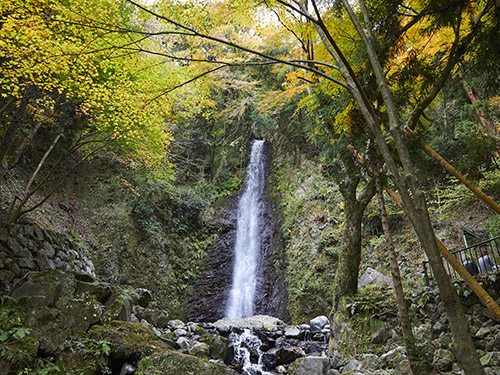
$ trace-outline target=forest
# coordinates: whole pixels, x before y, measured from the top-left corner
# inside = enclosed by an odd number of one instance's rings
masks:
[[[0,12],[0,375],[194,374],[295,375],[376,374],[500,374],[500,192],[500,0],[2,0]]]

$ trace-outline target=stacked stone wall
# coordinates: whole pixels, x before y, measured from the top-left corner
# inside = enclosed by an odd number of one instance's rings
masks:
[[[73,272],[85,277],[95,278],[95,269],[87,250],[65,235],[33,225],[26,224],[22,225],[0,225],[0,292],[8,292],[10,288],[30,271],[58,270],[66,272]]]

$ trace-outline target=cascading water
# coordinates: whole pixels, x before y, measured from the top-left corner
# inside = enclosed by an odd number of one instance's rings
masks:
[[[240,318],[252,316],[254,312],[254,301],[257,279],[257,264],[262,240],[261,240],[259,227],[261,212],[261,200],[264,190],[265,175],[264,171],[263,148],[264,140],[255,140],[251,149],[250,162],[247,169],[246,188],[239,201],[236,240],[234,250],[234,260],[232,286],[226,311],[226,318]]]

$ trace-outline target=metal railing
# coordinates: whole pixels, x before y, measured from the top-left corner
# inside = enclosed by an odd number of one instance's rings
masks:
[[[486,273],[499,267],[500,267],[500,249],[499,251],[500,236],[487,240],[483,241],[465,248],[452,252],[452,253],[473,276],[477,274]],[[426,284],[428,287],[433,276],[428,261],[422,261],[424,278]],[[445,268],[451,279],[456,279],[460,278],[459,274],[452,268],[448,262],[443,261]]]

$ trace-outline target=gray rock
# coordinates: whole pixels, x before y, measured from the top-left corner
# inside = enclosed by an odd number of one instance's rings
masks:
[[[500,351],[495,351],[497,352],[490,352],[485,355],[482,357],[480,359],[481,364],[486,367],[499,366],[500,362]]]
[[[405,355],[405,350],[403,347],[399,346],[394,349],[393,349],[386,353],[380,356],[379,360],[382,367],[384,367],[392,363],[398,358],[404,357]]]
[[[329,322],[327,317],[325,316],[318,316],[311,320],[310,323],[311,331],[315,332],[317,331],[321,331]]]
[[[18,265],[22,268],[26,268],[31,270],[35,270],[36,268],[35,264],[31,258],[21,258],[20,260],[19,258]]]
[[[198,327],[199,327],[199,323],[192,322],[188,322],[187,324],[186,322],[186,328],[188,331],[189,332],[195,332]]]
[[[324,357],[304,357],[298,359],[291,364],[288,373],[290,375],[325,375],[329,368],[329,359]]]
[[[180,328],[174,330],[174,336],[176,339],[180,337],[183,337],[188,336],[188,332],[184,329]]]
[[[382,287],[393,288],[393,284],[391,278],[390,278],[375,270],[369,267],[368,267],[364,273],[359,280],[358,285],[358,290],[362,289],[369,285],[375,284]]]
[[[156,336],[161,337],[163,334],[163,332],[162,332],[157,328],[153,326],[152,328],[151,326],[152,331],[154,332]]]
[[[396,375],[405,375],[413,373],[411,372],[410,361],[409,362],[408,358],[404,358],[400,360],[396,360],[395,365],[395,371]]]
[[[301,357],[305,357],[305,352],[300,348],[296,346],[289,346],[287,347],[283,347],[277,348],[276,354],[278,361],[278,365],[284,365],[289,364],[293,362],[297,359]]]
[[[300,336],[301,332],[297,327],[293,327],[293,326],[289,328],[285,331],[285,336],[289,338],[297,338]]]
[[[0,241],[5,242],[7,242],[9,237],[9,233],[8,229],[4,227],[0,227]]]
[[[207,333],[202,335],[198,340],[205,343],[209,346],[210,350],[210,354],[212,358],[224,361],[227,357],[229,345],[229,339],[216,334]]]
[[[488,336],[493,334],[495,332],[495,328],[493,327],[482,327],[476,332],[475,336],[480,339],[484,339]]]
[[[28,243],[27,239],[23,235],[19,233],[16,237],[17,241],[22,247],[26,248],[28,247]]]
[[[114,320],[119,320],[128,322],[131,320],[132,310],[132,305],[131,300],[128,295],[123,294],[118,296],[113,299],[110,305],[106,306],[106,310],[104,316],[105,323]]]
[[[346,372],[351,373],[354,371],[356,371],[361,370],[362,366],[362,362],[357,360],[351,360],[342,368],[341,373],[345,373]]]
[[[7,244],[7,246],[10,250],[14,256],[19,257],[23,257],[23,249],[21,245],[16,241],[14,237],[10,236],[12,237],[9,237],[6,244]]]
[[[335,369],[330,369],[329,371],[328,369],[327,375],[340,375],[340,374],[339,370]]]
[[[309,330],[311,329],[310,325],[306,324],[300,324],[302,325],[298,325],[297,328],[299,328],[301,330]]]
[[[120,371],[120,375],[125,375],[134,374],[136,370],[133,366],[127,363],[124,363]]]
[[[439,349],[434,352],[433,366],[441,371],[447,371],[451,369],[452,365],[456,360],[455,357],[451,351],[446,349]]]
[[[200,358],[209,358],[210,356],[210,350],[209,346],[205,343],[199,342],[194,342],[194,343],[189,351],[191,355],[193,355]]]
[[[161,310],[157,310],[141,308],[136,308],[135,311],[139,319],[144,319],[154,326],[161,328],[167,328],[169,323],[168,316],[168,312]],[[179,327],[184,327],[183,325]]]
[[[500,332],[499,332],[488,342],[487,349],[489,351],[500,351]]]
[[[192,345],[189,339],[183,336],[181,337],[180,337],[176,340],[176,344],[182,349],[185,349],[189,351]]]
[[[174,320],[172,320],[168,321],[168,327],[174,330],[179,328],[184,329],[185,327],[185,323],[180,320],[176,319]]]
[[[45,241],[43,244],[43,248],[41,250],[46,254],[48,258],[53,258],[55,255],[55,250],[53,247],[50,243]]]
[[[79,253],[74,250],[71,249],[67,251],[68,256],[70,260],[75,260],[80,258],[80,257]]]
[[[284,328],[286,323],[277,318],[265,315],[256,315],[248,318],[234,319],[221,319],[214,323],[215,328],[222,332],[222,328],[226,329],[227,326],[234,328],[238,328],[242,329],[247,328],[257,330],[272,331],[274,332]]]
[[[361,368],[364,369],[376,369],[378,365],[378,356],[374,354],[363,354],[361,357],[361,364],[362,364]]]

